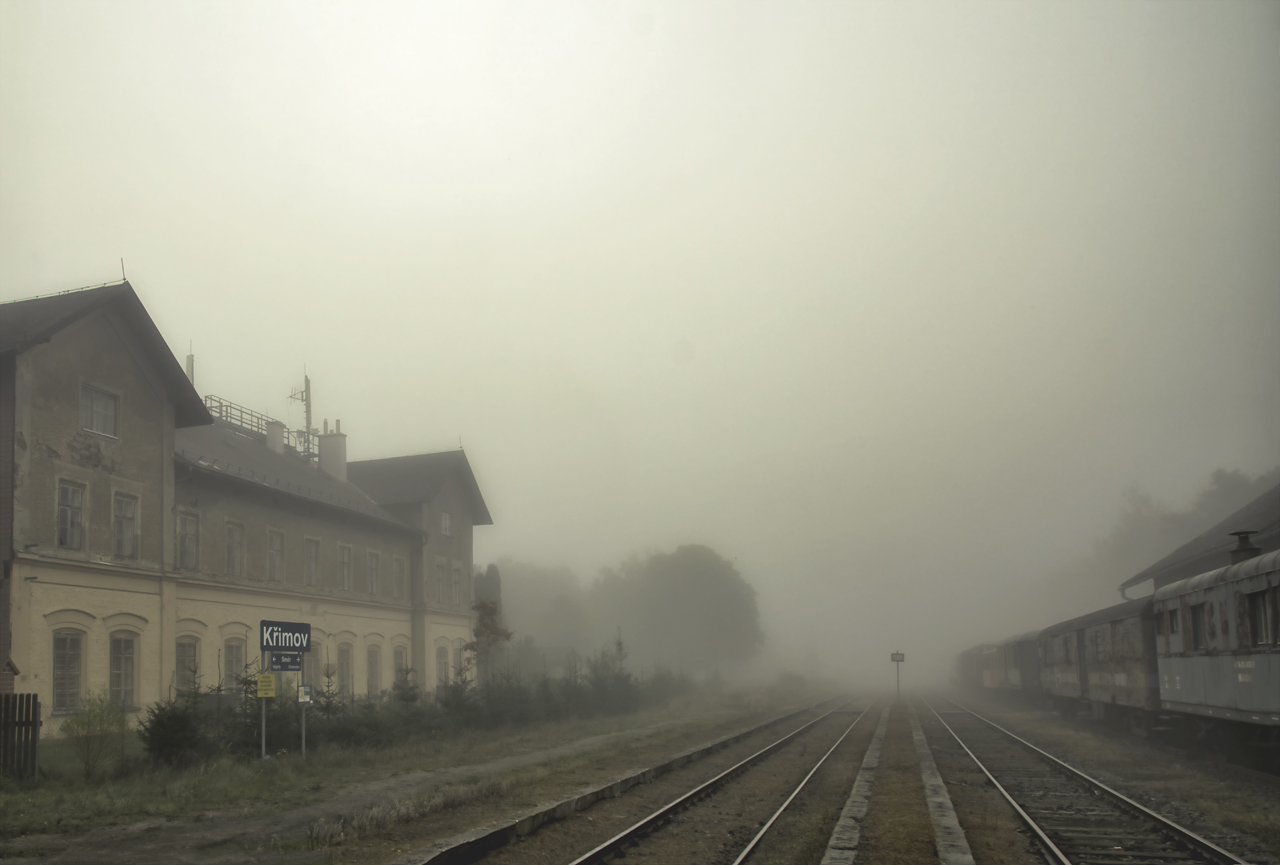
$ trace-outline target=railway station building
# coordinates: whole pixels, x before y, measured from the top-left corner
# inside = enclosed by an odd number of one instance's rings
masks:
[[[330,682],[349,698],[378,697],[403,675],[427,690],[466,675],[471,662],[463,647],[471,638],[472,528],[493,523],[463,450],[349,463],[342,428],[287,430],[283,423],[216,396],[201,396],[172,353],[131,286],[124,283],[0,305],[0,658],[0,692],[36,692],[50,732],[91,693],[105,691],[132,713],[193,683],[212,688],[259,661],[259,621],[299,621],[312,626],[312,649],[305,659],[302,680],[317,687]]]

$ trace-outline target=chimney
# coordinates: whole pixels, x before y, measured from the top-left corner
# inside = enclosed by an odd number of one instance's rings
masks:
[[[266,425],[266,442],[268,447],[275,453],[280,454],[284,454],[284,438],[285,426],[282,422],[275,420],[269,420]]]
[[[1255,529],[1247,531],[1240,531],[1229,533],[1234,537],[1238,537],[1238,546],[1230,552],[1232,565],[1262,555],[1262,549],[1250,543],[1250,535],[1257,533]]]
[[[194,354],[189,353],[186,357],[186,375],[194,388],[195,383],[195,372],[194,374],[195,363]]]
[[[318,437],[319,447],[319,466],[320,470],[340,481],[346,482],[347,478],[347,459],[346,438],[345,434],[341,433],[340,420],[336,420],[333,433],[328,432],[327,418],[324,426],[325,432]]]

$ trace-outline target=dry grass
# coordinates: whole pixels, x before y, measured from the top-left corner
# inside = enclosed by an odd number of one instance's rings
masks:
[[[333,820],[321,819],[308,828],[308,848],[312,850],[327,849],[392,828],[397,824],[420,820],[430,815],[453,810],[469,805],[504,799],[516,788],[550,773],[546,768],[541,768],[518,775],[490,779],[464,786],[447,786],[428,796],[399,799]]]
[[[481,763],[572,743],[589,737],[622,732],[668,721],[677,729],[699,730],[746,714],[741,708],[683,707],[619,716],[545,723],[517,728],[460,731],[406,743],[393,748],[352,750],[332,747],[310,753],[304,763],[297,754],[280,754],[268,761],[223,759],[185,770],[165,767],[142,769],[117,777],[85,782],[81,771],[59,751],[66,747],[58,739],[42,744],[42,764],[49,768],[50,776],[37,785],[22,785],[0,776],[0,838],[67,832],[153,819],[207,818],[285,810],[330,799],[343,788],[390,778],[415,770],[438,770],[473,763]]]

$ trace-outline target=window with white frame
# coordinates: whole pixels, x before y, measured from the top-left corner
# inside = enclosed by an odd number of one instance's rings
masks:
[[[118,399],[116,395],[88,386],[82,386],[80,402],[80,424],[83,429],[117,438],[117,415]]]
[[[188,570],[196,570],[198,566],[199,521],[195,514],[185,513],[178,513],[178,547],[179,567]]]
[[[439,646],[436,651],[436,658],[437,678],[439,683],[444,684],[448,684],[450,680],[449,671],[449,649],[443,646]]]
[[[377,698],[381,691],[381,657],[380,646],[370,644],[367,648],[367,696],[371,699]]]
[[[231,576],[241,576],[243,572],[244,538],[244,528],[240,523],[228,522],[226,526],[226,575]]]
[[[58,713],[74,712],[80,708],[82,679],[84,635],[82,631],[66,629],[54,631],[53,639],[53,712]]]
[[[407,681],[408,675],[408,652],[407,647],[400,645],[396,645],[393,651],[393,660],[394,674],[397,682],[403,682]]]
[[[116,492],[113,499],[114,555],[119,558],[132,559],[137,558],[137,498]]]
[[[351,699],[353,695],[352,662],[352,645],[344,643],[338,646],[337,671],[337,686],[340,696],[346,699]]]
[[[341,544],[338,548],[339,568],[339,585],[342,590],[351,590],[352,572],[352,548]]]
[[[239,638],[230,638],[225,640],[223,649],[225,686],[234,692],[238,687],[238,679],[246,674],[246,641]]]
[[[375,595],[379,594],[380,570],[380,553],[373,551],[367,551],[367,593]]]
[[[320,565],[319,561],[320,541],[314,538],[305,538],[304,543],[304,575],[305,585],[314,587],[318,585]]]
[[[75,550],[82,550],[84,545],[83,514],[84,486],[68,481],[59,481],[58,488],[57,530],[56,543],[58,547]]]
[[[196,687],[199,672],[198,653],[199,641],[194,637],[179,637],[176,642],[175,651],[175,686],[180,689],[190,689]]]
[[[396,599],[403,599],[406,593],[407,577],[407,564],[405,560],[400,558],[393,558],[393,594]]]
[[[454,606],[460,606],[462,603],[462,571],[460,563],[454,561],[452,571],[452,602]]]
[[[284,576],[284,532],[275,530],[268,530],[268,580],[273,581],[282,581]]]
[[[134,695],[135,655],[135,635],[130,632],[117,632],[110,635],[110,647],[109,696],[112,702],[125,709],[135,708]]]

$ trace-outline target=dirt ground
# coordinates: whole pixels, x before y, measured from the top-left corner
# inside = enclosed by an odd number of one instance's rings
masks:
[[[308,850],[308,829],[321,819],[336,820],[381,805],[426,794],[446,786],[471,784],[485,778],[525,774],[530,782],[510,794],[431,817],[428,834],[440,838],[536,803],[555,790],[571,791],[604,775],[649,766],[672,754],[762,722],[779,711],[709,723],[669,721],[635,729],[589,737],[574,742],[481,763],[434,770],[407,768],[395,776],[335,789],[325,802],[257,815],[223,814],[189,820],[156,819],[74,833],[29,835],[0,842],[0,857],[11,863],[99,863],[227,865],[234,863],[384,861],[409,848],[398,845],[395,837],[323,850]]]

